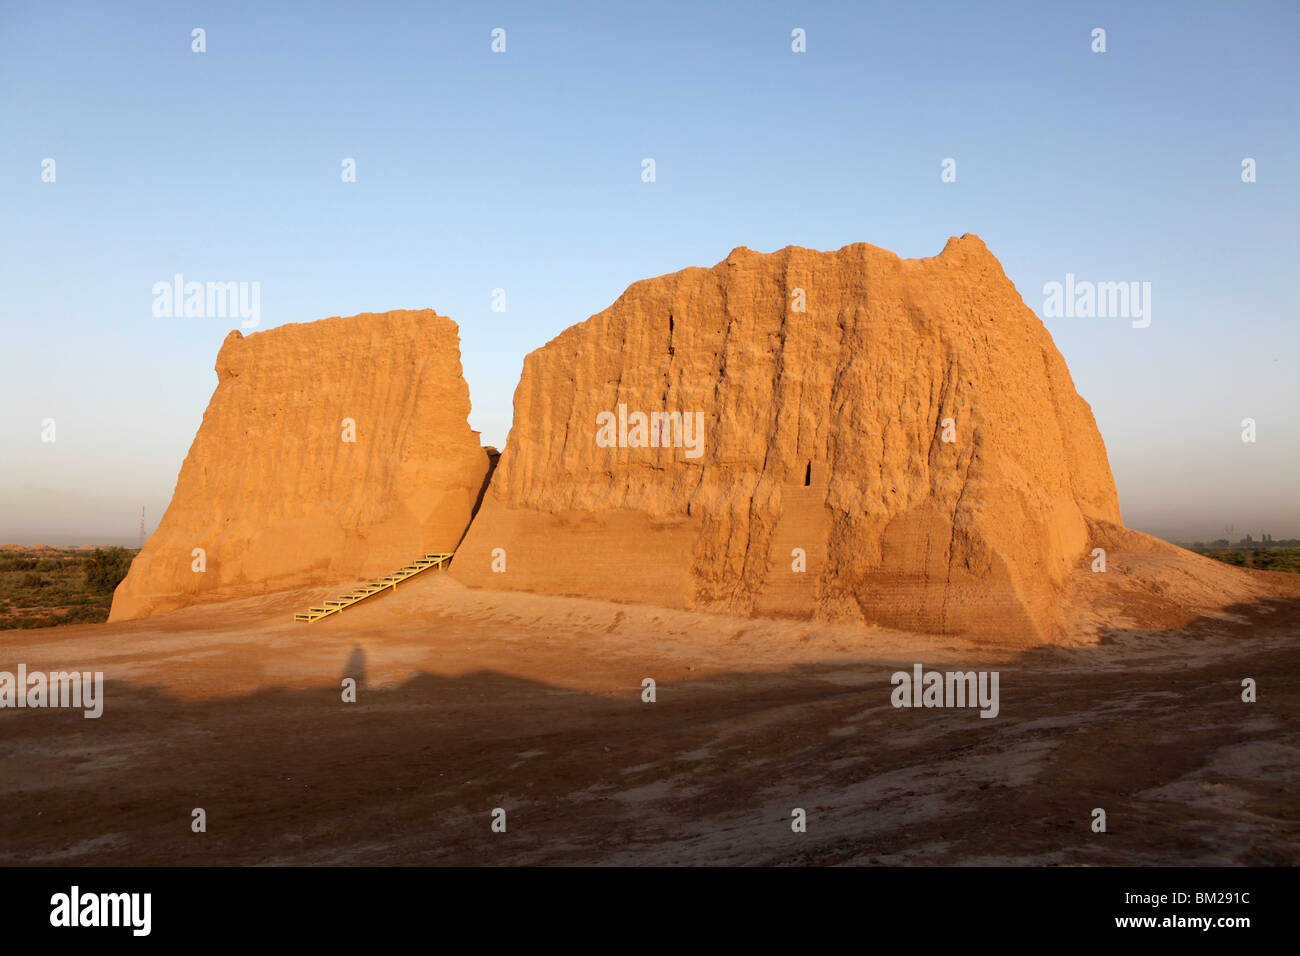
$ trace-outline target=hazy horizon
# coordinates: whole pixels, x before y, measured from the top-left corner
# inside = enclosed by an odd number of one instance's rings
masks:
[[[149,533],[160,520],[216,382],[216,351],[239,319],[156,317],[154,285],[173,280],[260,283],[259,331],[290,322],[402,308],[431,308],[459,323],[474,426],[485,443],[504,448],[523,356],[612,303],[631,282],[693,266],[712,266],[739,245],[767,253],[791,244],[826,250],[865,241],[909,258],[937,255],[951,235],[978,233],[1054,338],[1104,438],[1127,526],[1181,542],[1253,535],[1300,538],[1300,452],[1295,385],[1300,336],[1292,274],[1299,249],[1300,186],[1287,171],[1299,145],[1300,11],[1263,3],[1232,17],[1209,5],[982,10],[941,3],[872,11],[845,4],[755,4],[701,8],[487,5],[467,11],[321,3],[305,10],[146,4],[123,10],[76,2],[43,9],[0,2],[0,113],[8,136],[0,154],[0,317],[8,343],[0,363],[0,544],[136,544],[142,504]],[[1047,285],[1073,282],[1150,284],[1147,318],[1049,315]],[[506,52],[491,52],[493,29],[506,30]],[[1091,51],[1093,29],[1106,29],[1106,52]],[[791,50],[793,29],[806,30],[806,53]],[[1242,442],[1244,418],[1257,422],[1257,441]],[[192,51],[192,29],[205,29],[205,52]],[[1257,182],[1242,182],[1245,159],[1257,163]],[[45,420],[57,422],[57,441],[41,441]],[[655,160],[655,181],[643,182],[644,159]],[[956,181],[943,181],[945,160],[955,159]],[[353,159],[356,182],[340,177]]]

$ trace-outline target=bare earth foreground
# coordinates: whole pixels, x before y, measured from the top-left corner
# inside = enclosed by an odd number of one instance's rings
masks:
[[[291,613],[338,590],[305,590],[187,609],[139,621],[0,633],[0,670],[89,669],[106,673],[105,712],[99,721],[65,710],[5,710],[0,718],[0,865],[218,864],[1300,864],[1300,600],[1264,600],[1178,631],[1108,631],[1099,645],[1000,650],[876,629],[718,616],[564,598],[470,590],[444,575],[430,574],[316,625],[293,624]],[[995,669],[1001,672],[1001,714],[982,720],[976,710],[893,709],[889,676],[918,662],[939,669]],[[343,676],[359,678],[359,702],[341,702]],[[1240,701],[1242,677],[1259,681],[1259,703]],[[1109,833],[1090,832],[1094,807],[1106,809]],[[791,809],[807,810],[807,833],[791,832]],[[208,833],[191,833],[191,811],[207,811]],[[642,703],[641,681],[656,678],[658,701]],[[489,829],[495,807],[507,810],[508,832]]]

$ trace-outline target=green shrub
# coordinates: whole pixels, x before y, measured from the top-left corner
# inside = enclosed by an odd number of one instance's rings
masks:
[[[91,590],[105,594],[111,594],[126,575],[129,569],[132,559],[130,552],[124,547],[111,547],[106,549],[95,549],[86,562],[86,586]]]

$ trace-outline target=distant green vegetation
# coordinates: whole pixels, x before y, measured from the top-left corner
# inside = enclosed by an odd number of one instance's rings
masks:
[[[122,547],[111,547],[106,549],[95,549],[86,561],[85,568],[85,582],[87,588],[97,593],[106,594],[110,597],[117,586],[127,574],[135,552]]]
[[[1222,562],[1251,569],[1300,573],[1300,540],[1292,539],[1277,541],[1265,534],[1262,541],[1248,536],[1234,545],[1224,538],[1210,543],[1196,541],[1187,547],[1192,551]]]
[[[77,623],[99,623],[107,620],[114,589],[126,574],[137,551],[133,549],[111,547],[91,550],[63,549],[35,552],[0,552],[0,630],[34,628]]]

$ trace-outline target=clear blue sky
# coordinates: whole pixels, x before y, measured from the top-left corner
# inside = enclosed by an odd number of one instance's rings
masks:
[[[1040,315],[1046,281],[1151,281],[1152,327],[1136,331],[1125,319],[1047,319],[1048,326],[1099,421],[1129,525],[1179,538],[1253,531],[1300,537],[1300,331],[1296,279],[1300,250],[1300,15],[1295,4],[647,3],[62,3],[0,2],[0,436],[0,541],[133,543],[142,504],[156,526],[214,386],[218,345],[239,320],[154,318],[152,286],[178,272],[190,279],[261,282],[262,327],[367,311],[431,307],[459,322],[476,426],[486,442],[504,446],[523,355],[612,302],[630,282],[693,265],[711,266],[739,244],[767,252],[792,244],[827,250],[865,240],[908,257],[937,255],[950,235],[978,232]],[[1242,444],[1240,420],[1257,419],[1258,443]],[[1257,159],[1258,183],[1241,183],[1242,158]],[[1107,30],[1107,53],[1090,52],[1092,28]],[[957,183],[939,181],[944,157],[957,159]],[[807,30],[807,53],[791,53],[792,28]],[[192,28],[206,29],[207,53],[191,53]],[[506,53],[490,52],[492,28],[506,29]],[[356,158],[357,183],[340,181],[343,158]],[[657,160],[657,182],[641,182],[642,158]],[[40,442],[40,422],[56,419],[57,442]],[[56,159],[56,183],[41,182],[43,158]],[[491,311],[491,291],[505,288],[507,312]]]

